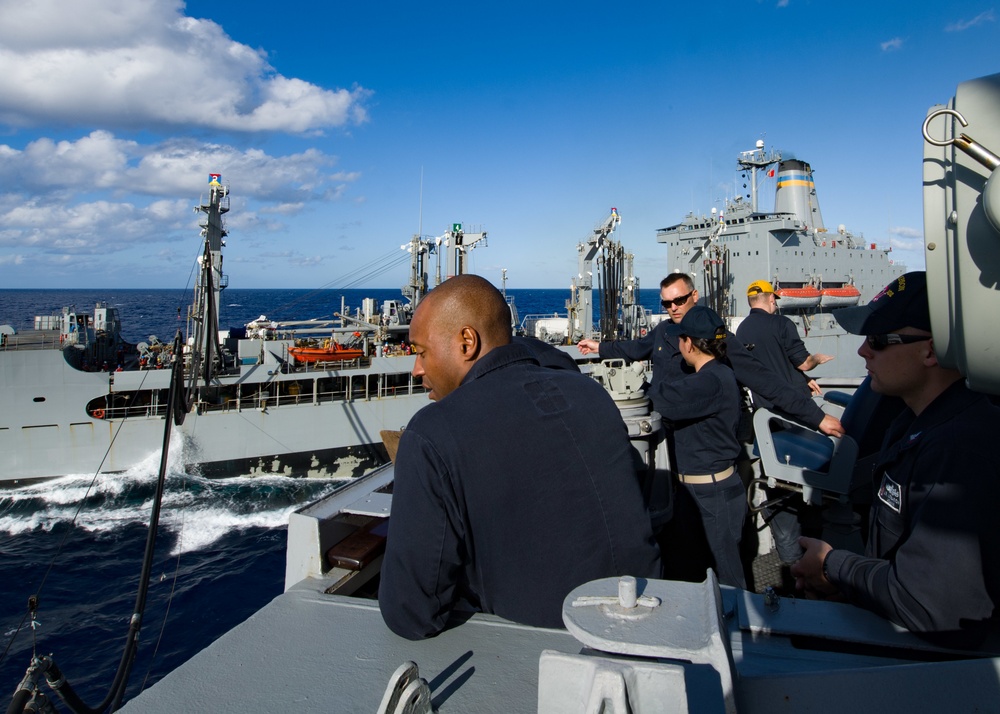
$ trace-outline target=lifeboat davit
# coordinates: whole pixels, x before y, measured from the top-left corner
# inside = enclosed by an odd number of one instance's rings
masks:
[[[821,292],[821,306],[825,308],[835,308],[852,306],[857,305],[860,301],[860,292],[854,285],[844,285],[846,286],[831,288],[824,288]]]
[[[799,288],[779,288],[775,290],[775,294],[780,298],[779,308],[783,309],[794,308],[811,308],[819,305],[822,297],[820,290],[812,286],[806,286]]]
[[[288,348],[288,353],[298,361],[307,363],[341,361],[350,361],[363,356],[363,350],[355,348],[346,348],[334,341],[330,341],[322,346],[294,346]]]

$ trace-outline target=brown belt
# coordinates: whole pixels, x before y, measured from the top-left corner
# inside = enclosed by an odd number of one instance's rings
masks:
[[[734,472],[734,467],[732,466],[720,472],[712,474],[677,474],[679,481],[686,484],[705,484],[722,481],[731,476]]]

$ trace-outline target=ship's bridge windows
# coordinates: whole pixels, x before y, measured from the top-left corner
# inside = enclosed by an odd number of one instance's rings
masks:
[[[46,401],[46,397],[34,397],[32,401],[35,403],[41,403]]]

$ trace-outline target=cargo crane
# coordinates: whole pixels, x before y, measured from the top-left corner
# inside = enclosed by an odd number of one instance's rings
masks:
[[[578,244],[578,274],[571,283],[571,298],[567,302],[569,325],[569,340],[573,342],[594,337],[593,324],[593,263],[596,257],[599,264],[601,297],[599,340],[637,338],[649,326],[638,299],[639,284],[633,273],[633,255],[625,251],[620,242],[611,240],[611,236],[622,220],[615,207],[611,212],[593,232],[592,236],[585,242]]]

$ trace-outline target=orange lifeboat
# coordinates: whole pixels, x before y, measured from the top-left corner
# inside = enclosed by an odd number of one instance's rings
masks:
[[[362,357],[364,353],[362,349],[344,347],[335,341],[329,340],[322,346],[294,346],[288,348],[288,353],[298,361],[307,363],[341,361],[350,361]]]
[[[858,304],[860,300],[860,292],[854,285],[845,285],[841,287],[829,288],[824,288],[821,292],[821,306],[825,308],[835,308],[853,306]]]
[[[809,308],[818,306],[822,297],[820,290],[812,286],[805,286],[800,288],[779,288],[775,290],[775,294],[781,299],[778,305],[780,309],[796,308]]]

